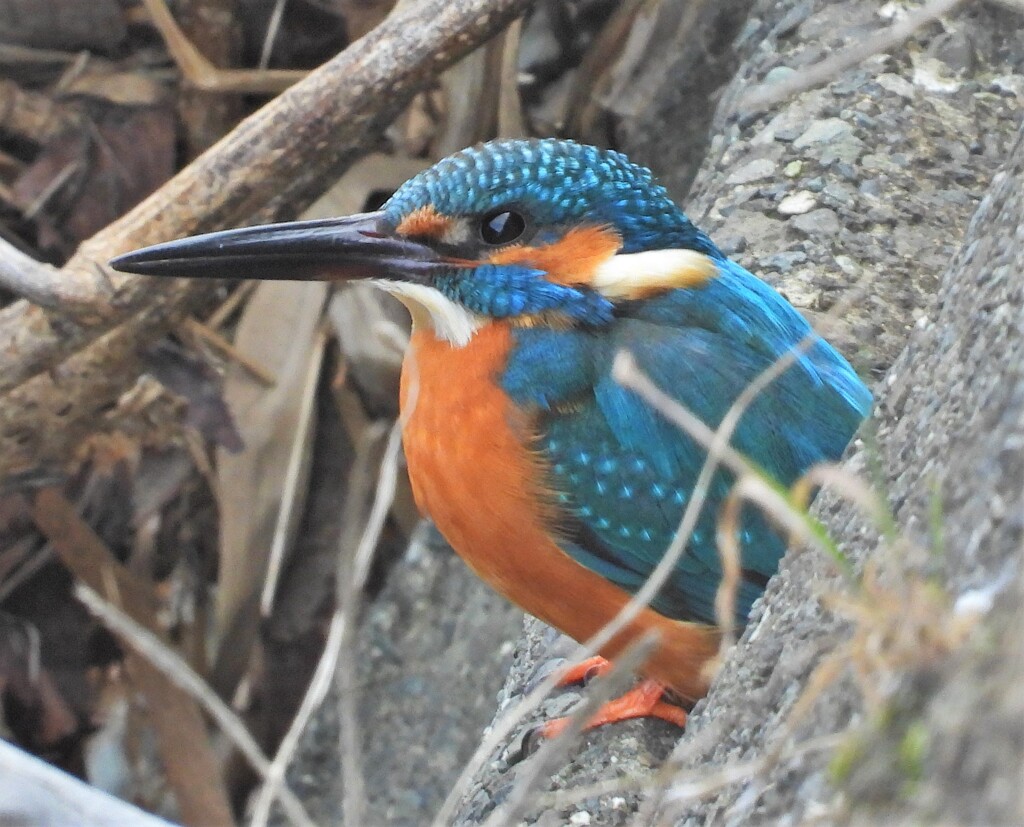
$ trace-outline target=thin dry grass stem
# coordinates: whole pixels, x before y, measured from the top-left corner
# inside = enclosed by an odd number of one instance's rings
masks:
[[[812,331],[758,375],[730,407],[717,430],[712,431],[697,417],[655,386],[638,368],[630,354],[621,351],[616,357],[612,373],[617,382],[638,392],[650,402],[659,399],[665,415],[695,438],[699,435],[708,453],[676,532],[664,555],[642,586],[612,620],[596,635],[576,648],[570,656],[565,670],[558,670],[544,680],[512,709],[493,724],[491,729],[467,763],[432,823],[436,827],[442,827],[452,820],[458,802],[482,764],[524,718],[537,708],[557,685],[563,675],[571,666],[596,653],[648,605],[669,577],[685,550],[704,505],[711,481],[720,464],[724,464],[739,477],[761,478],[750,462],[729,446],[733,433],[745,411],[758,395],[802,356],[817,340],[817,334]],[[866,293],[875,274],[867,272],[829,311],[822,322],[839,317]],[[774,501],[787,515],[795,511],[784,498],[765,485],[766,496],[776,494]]]
[[[717,771],[708,773],[707,769],[700,769],[677,777],[676,781],[666,793],[666,802],[675,805],[702,799],[731,785],[765,772],[773,760],[778,760],[773,755],[750,761],[727,764]],[[786,760],[793,760],[814,752],[833,750],[841,743],[846,733],[831,733],[826,735],[812,738],[792,747],[783,750],[779,758]]]
[[[839,732],[814,737],[787,747],[784,740],[779,751],[756,760],[731,762],[710,773],[706,767],[683,772],[672,762],[664,765],[653,774],[610,779],[561,791],[540,795],[533,803],[537,810],[564,810],[583,802],[610,795],[625,793],[660,792],[664,794],[663,802],[677,807],[716,794],[728,786],[765,774],[776,764],[800,758],[811,753],[832,750],[842,743],[846,733]],[[658,823],[671,823],[673,819],[667,816]],[[635,823],[646,823],[642,816]],[[655,822],[652,816],[647,822]]]
[[[191,335],[205,342],[229,360],[237,364],[254,378],[258,382],[266,387],[273,387],[277,382],[277,377],[261,365],[250,358],[212,328],[193,318],[187,318],[183,324],[185,330]]]
[[[94,590],[82,583],[75,584],[75,597],[111,631],[200,704],[261,777],[266,778],[270,770],[270,762],[238,716],[209,686],[182,657],[167,646],[156,636]],[[285,787],[281,790],[282,806],[291,823],[305,827],[314,827],[314,823],[299,800],[289,788]]]
[[[253,294],[259,285],[259,281],[254,280],[240,283],[214,312],[210,315],[205,324],[210,330],[217,330],[224,325],[228,318],[232,316],[239,306]]]
[[[276,0],[275,4],[270,17],[261,50],[258,66],[259,70],[265,70],[268,68],[274,45],[280,29],[287,0]]]
[[[933,664],[962,645],[976,626],[978,614],[957,615],[944,591],[921,578],[901,578],[901,588],[886,587],[879,582],[876,563],[867,563],[857,593],[829,595],[825,600],[826,606],[850,618],[854,628],[852,639],[817,665],[781,726],[774,744],[761,759],[746,765],[725,766],[718,778],[729,783],[767,774],[774,767],[811,747],[815,749],[831,749],[840,745],[849,733],[843,731],[807,740],[793,747],[787,746],[796,730],[828,688],[834,684],[848,667],[869,709],[880,710],[898,685],[900,676],[911,670]],[[678,803],[677,786],[674,782],[664,797],[667,803]]]
[[[31,553],[15,570],[0,581],[0,605],[4,602],[12,593],[30,578],[54,557],[55,553],[51,544],[46,543]]]
[[[699,489],[706,470],[713,474],[716,468],[709,468],[712,455],[719,457],[738,478],[759,479],[763,476],[748,460],[727,445],[744,412],[762,392],[810,349],[819,338],[815,329],[770,365],[747,386],[727,412],[715,433],[701,420],[658,388],[637,369],[635,361],[628,353],[620,353],[615,367],[624,374],[615,378],[628,388],[627,380],[632,379],[640,384],[633,388],[678,426],[700,442],[710,452],[694,490]],[[739,584],[741,557],[736,543],[727,544],[723,552],[720,546],[720,554],[728,555],[730,559],[722,559],[723,577],[715,599],[716,621],[722,625],[723,637],[717,660],[720,664],[734,635],[735,598]],[[829,311],[819,322],[825,327],[844,313],[867,292],[874,275],[867,272]],[[781,498],[775,495],[768,486],[764,486],[763,494],[782,507],[781,511],[794,516]]]
[[[381,462],[373,504],[352,558],[339,557],[338,601],[342,612],[346,615],[335,679],[337,684],[339,723],[339,746],[342,759],[343,803],[346,822],[352,824],[366,823],[367,799],[361,757],[363,752],[358,710],[359,688],[352,665],[356,662],[356,640],[357,622],[364,589],[378,543],[397,491],[401,453],[401,424],[397,421],[391,425]],[[343,548],[351,549],[353,544],[347,542]],[[374,444],[380,439],[374,434]]]
[[[313,715],[323,702],[339,669],[342,653],[356,621],[357,600],[348,600],[333,613],[323,653],[302,702],[274,758],[254,806],[251,827],[267,827],[273,800],[279,796],[287,771],[301,738]],[[391,432],[385,451],[373,505],[352,559],[351,582],[345,593],[358,595],[364,582],[387,515],[397,482],[400,444],[400,431],[397,422]],[[359,764],[358,737],[345,737],[344,731],[355,732],[355,704],[343,708],[342,735],[345,744],[354,741],[357,749],[343,754],[343,778],[345,782],[346,821],[355,824],[363,823],[358,818],[365,810]],[[354,685],[341,694],[351,696]],[[339,673],[344,677],[346,669]]]
[[[576,648],[569,657],[567,667],[547,677],[517,705],[494,724],[464,769],[433,823],[437,827],[442,827],[452,820],[457,802],[479,767],[507,737],[523,718],[535,710],[558,684],[562,676],[571,666],[596,653],[647,606],[669,575],[683,552],[701,511],[712,476],[717,468],[718,458],[709,452],[709,457],[696,484],[678,530],[668,549],[643,586],[608,624],[596,635]]]
[[[879,525],[884,525],[892,521],[886,504],[876,491],[864,480],[836,463],[820,463],[807,470],[790,488],[790,499],[796,506],[805,508],[809,507],[811,499],[817,488],[827,486],[841,496],[844,500],[854,504]]]
[[[296,426],[291,436],[292,442],[280,494],[280,507],[277,512],[263,587],[260,597],[260,612],[263,617],[270,617],[278,585],[284,566],[286,555],[293,542],[295,529],[305,500],[303,486],[307,480],[305,471],[308,467],[315,423],[315,408],[322,367],[328,340],[326,330],[322,327],[317,331],[311,346],[296,417]]]
[[[622,385],[634,391],[656,410],[679,427],[707,450],[710,456],[714,456],[738,478],[729,498],[745,498],[760,503],[771,516],[784,527],[806,540],[820,545],[816,537],[807,530],[803,512],[792,505],[782,492],[768,483],[760,470],[736,450],[721,442],[722,429],[727,426],[736,427],[739,417],[732,418],[727,414],[718,430],[714,431],[686,408],[656,386],[637,366],[631,354],[622,351],[617,357],[613,375]]]
[[[788,502],[760,476],[742,476],[730,491],[721,509],[716,538],[724,575],[715,598],[716,621],[723,633],[719,660],[735,641],[735,601],[741,574],[741,552],[739,544],[739,528],[743,501],[754,501],[769,517],[788,530],[790,547],[801,541],[823,548],[802,517],[816,488],[827,484],[847,500],[855,504],[880,525],[891,522],[885,503],[863,480],[833,463],[822,463],[810,469],[790,488]]]
[[[285,775],[305,727],[325,697],[330,687],[340,645],[344,619],[340,613],[335,613],[330,624],[323,655],[318,664],[302,702],[265,776],[264,783],[255,802],[250,827],[266,827],[269,820],[270,810],[274,800],[279,798],[285,786]]]
[[[667,764],[654,773],[649,775],[610,779],[561,791],[541,795],[533,802],[537,810],[564,810],[575,805],[604,796],[630,792],[660,791],[666,794],[665,802],[677,806],[705,798],[731,785],[765,773],[776,763],[794,760],[811,753],[831,750],[841,744],[846,733],[832,733],[812,738],[788,747],[784,746],[777,754],[754,760],[729,763],[712,772],[703,767],[682,773],[673,764]],[[672,818],[666,818],[660,823],[669,823]]]
[[[783,80],[757,86],[743,97],[736,106],[739,111],[753,113],[765,110],[793,95],[822,85],[836,79],[842,72],[860,63],[871,56],[896,48],[912,37],[917,30],[947,14],[954,12],[966,0],[932,0],[932,2],[909,14],[903,19],[869,37],[857,40],[849,46],[811,66],[800,69]]]
[[[64,51],[23,46],[7,43],[0,43],[0,63],[11,64],[17,66],[22,65],[33,66],[41,64],[64,64],[73,62],[79,58],[80,52]]]
[[[517,779],[515,786],[507,799],[484,823],[484,827],[500,827],[519,823],[526,813],[527,808],[536,803],[532,796],[537,786],[553,772],[555,768],[564,762],[570,748],[585,727],[587,721],[597,712],[601,705],[612,699],[621,689],[625,678],[634,672],[649,656],[657,644],[657,633],[649,633],[628,647],[616,660],[611,671],[590,686],[584,702],[570,714],[568,726],[559,736],[543,744],[539,752]]]
[[[854,592],[828,595],[824,600],[826,607],[847,617],[853,624],[852,639],[816,666],[781,726],[774,744],[759,761],[755,773],[741,773],[742,779],[753,775],[766,776],[771,769],[794,754],[794,749],[787,746],[796,730],[828,688],[849,668],[869,709],[881,709],[907,672],[930,666],[963,645],[975,627],[979,617],[978,613],[958,614],[944,590],[920,577],[899,577],[896,586],[885,586],[879,580],[877,563],[869,561]],[[861,481],[835,467],[820,466],[807,474],[812,481],[831,484],[879,520],[888,519],[884,506]],[[894,556],[911,544],[906,538],[900,537],[890,544],[890,553]],[[822,736],[837,747],[848,735],[844,731]],[[727,774],[738,780],[735,769],[726,768]]]
[[[182,432],[185,446],[196,468],[208,487],[209,494],[219,510],[221,501],[220,493],[217,483],[217,475],[210,457],[207,451],[207,445],[202,435],[193,429],[187,428]]]
[[[821,551],[828,552],[828,548],[812,530],[806,519],[806,510],[795,505],[781,492],[762,477],[758,476],[747,476],[737,480],[722,509],[728,509],[732,520],[738,521],[743,500],[757,504],[765,514],[777,524],[779,528],[786,530],[792,538],[816,547]]]
[[[647,606],[670,575],[683,553],[702,510],[711,481],[722,461],[743,473],[753,467],[728,445],[732,432],[724,429],[735,428],[743,411],[735,412],[743,397],[730,409],[717,431],[712,431],[696,417],[661,391],[640,372],[630,354],[620,353],[616,358],[612,374],[619,383],[638,392],[656,407],[655,399],[676,413],[704,436],[708,454],[697,480],[678,529],[663,557],[640,589],[614,618],[596,635],[576,649],[568,659],[571,665],[595,653],[617,634]],[[507,736],[522,719],[536,708],[557,685],[562,673],[557,672],[544,680],[512,710],[496,722],[464,770],[435,820],[434,825],[442,825],[450,821],[459,797],[480,764]],[[772,379],[785,369],[774,370],[778,362],[768,368],[761,376],[771,374]],[[769,383],[755,381],[760,392]],[[748,396],[747,406],[756,397],[756,393]]]
[[[720,664],[729,650],[734,645],[736,638],[736,625],[735,614],[736,600],[742,577],[742,555],[739,542],[739,520],[740,508],[727,508],[733,498],[730,494],[720,516],[716,533],[716,543],[722,570],[722,579],[715,596],[714,606],[716,622],[721,631],[721,640],[717,658]]]
[[[740,522],[743,501],[748,500],[757,503],[768,516],[789,529],[789,546],[799,541],[821,546],[802,518],[802,513],[807,507],[814,486],[830,482],[844,491],[853,492],[853,499],[873,515],[885,508],[867,487],[853,475],[843,471],[838,466],[821,464],[810,471],[791,488],[789,503],[758,473],[750,471],[741,476],[730,492],[722,506],[717,526],[716,539],[722,570],[722,579],[715,597],[716,622],[723,634],[718,657],[720,662],[735,642],[735,604],[742,573],[742,555],[739,542]]]
[[[946,657],[965,643],[980,619],[980,613],[959,613],[947,592],[936,583],[919,576],[898,577],[892,586],[881,583],[878,563],[870,562],[865,566],[860,589],[854,594],[832,594],[825,597],[825,606],[853,621],[853,635],[844,652],[868,706],[876,710],[881,706],[897,684],[900,676],[910,670],[928,667]]]
[[[54,178],[50,180],[36,197],[21,213],[26,220],[33,220],[52,198],[75,176],[84,168],[81,162],[73,161],[64,166]]]

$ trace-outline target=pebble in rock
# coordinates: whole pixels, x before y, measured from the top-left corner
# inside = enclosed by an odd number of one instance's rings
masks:
[[[841,229],[841,224],[839,218],[833,210],[826,208],[819,208],[802,215],[795,216],[789,223],[798,232],[809,237],[820,237],[837,235]]]
[[[775,164],[769,159],[764,158],[754,160],[740,167],[730,174],[726,183],[737,184],[744,184],[767,178],[773,175],[775,171]]]
[[[802,190],[786,196],[779,202],[777,210],[781,215],[788,216],[793,216],[802,215],[812,210],[817,205],[817,200],[814,194],[806,190]]]

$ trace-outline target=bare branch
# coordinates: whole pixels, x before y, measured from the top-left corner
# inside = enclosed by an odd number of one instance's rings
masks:
[[[0,237],[0,285],[22,298],[42,307],[58,310],[67,302],[74,302],[82,298],[73,293],[74,285],[65,282],[59,269],[28,256]]]

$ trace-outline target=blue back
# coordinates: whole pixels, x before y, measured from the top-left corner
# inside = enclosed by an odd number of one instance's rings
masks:
[[[560,544],[574,559],[634,593],[658,562],[675,533],[706,454],[694,441],[610,377],[612,362],[619,349],[628,349],[655,383],[714,429],[742,390],[766,367],[811,332],[805,320],[773,289],[736,264],[721,257],[719,276],[702,289],[671,291],[655,299],[617,304],[613,323],[597,329],[520,328],[502,382],[512,399],[537,416],[540,450],[548,461],[551,488],[558,494]],[[817,462],[838,459],[871,406],[871,396],[847,362],[822,339],[758,397],[741,419],[731,444],[787,486]],[[722,470],[715,476],[705,508],[683,558],[653,606],[671,617],[714,622],[713,600],[722,574],[714,537],[718,513],[733,479]],[[745,508],[741,536],[744,574],[737,606],[737,620],[743,623],[786,549],[784,542],[755,508]]]

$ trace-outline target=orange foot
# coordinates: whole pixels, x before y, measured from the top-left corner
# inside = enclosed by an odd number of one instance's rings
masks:
[[[592,656],[575,665],[560,676],[556,686],[564,687],[579,683],[585,683],[599,676],[607,673],[612,667],[611,662],[600,656]]]
[[[645,679],[623,695],[603,705],[586,724],[584,730],[614,722],[643,717],[656,717],[683,728],[687,720],[687,713],[680,707],[662,700],[665,690],[665,686],[651,679]],[[559,681],[560,687],[590,679],[610,670],[610,663],[603,658],[595,657],[587,660],[568,671]],[[558,718],[541,725],[540,735],[545,738],[557,737],[567,726],[570,718]]]

